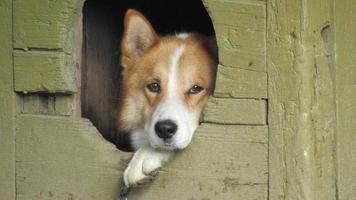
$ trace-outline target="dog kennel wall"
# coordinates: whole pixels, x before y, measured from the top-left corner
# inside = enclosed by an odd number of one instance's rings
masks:
[[[348,200],[356,198],[356,42],[354,35],[356,28],[356,2],[352,0],[339,1],[333,0],[290,0],[204,0],[205,4],[212,18],[218,40],[220,61],[215,93],[204,113],[204,122],[197,132],[193,144],[173,161],[163,168],[157,180],[150,186],[132,191],[129,199],[193,199],[296,200]],[[89,120],[80,117],[78,72],[80,56],[81,15],[84,0],[2,0],[0,4],[0,111],[0,199],[8,200],[71,199],[99,200],[114,199],[118,196],[121,175],[124,168],[123,163],[129,154],[118,151],[112,144],[103,139]]]

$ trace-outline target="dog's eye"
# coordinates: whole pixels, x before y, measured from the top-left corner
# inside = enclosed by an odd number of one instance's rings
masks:
[[[195,85],[193,87],[189,89],[188,94],[191,95],[200,93],[203,89],[201,86]]]
[[[148,84],[147,87],[149,90],[150,91],[154,93],[156,93],[160,92],[160,87],[159,83],[155,82],[154,83]]]

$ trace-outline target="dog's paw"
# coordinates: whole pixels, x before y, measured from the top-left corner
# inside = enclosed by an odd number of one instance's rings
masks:
[[[135,185],[132,186],[136,187],[140,187],[145,185],[151,182],[155,179],[155,176],[152,176],[148,175],[146,176],[142,179],[137,181],[135,184]]]
[[[157,159],[148,157],[144,158],[143,158],[139,156],[135,156],[131,161],[126,169],[124,173],[124,180],[126,187],[135,187],[142,186],[150,182],[155,179],[161,166],[161,161]]]
[[[168,161],[174,154],[174,152],[165,150],[155,149],[149,146],[143,146],[135,152],[133,157],[124,172],[123,176],[124,182],[126,187],[132,187],[141,186],[146,184],[152,181],[157,175],[159,170],[162,166],[162,164]]]

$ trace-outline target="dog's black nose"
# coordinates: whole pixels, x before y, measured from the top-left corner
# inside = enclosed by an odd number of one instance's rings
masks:
[[[172,138],[174,134],[175,134],[177,130],[177,126],[173,121],[169,120],[162,120],[164,121],[160,121],[155,124],[155,131],[158,137],[162,138],[163,139],[168,139]]]

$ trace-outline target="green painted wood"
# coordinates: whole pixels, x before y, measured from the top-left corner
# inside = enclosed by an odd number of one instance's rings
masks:
[[[54,107],[55,105],[55,114],[60,115],[64,115],[69,116],[73,114],[74,105],[73,104],[73,99],[71,96],[67,95],[56,95],[55,98]]]
[[[356,113],[356,41],[354,35],[356,28],[356,15],[355,10],[356,6],[356,2],[352,0],[348,0],[346,1],[335,1],[335,20],[334,24],[335,28],[335,39],[336,61],[336,93],[337,115],[337,166],[338,172],[337,177],[338,199],[343,200],[355,199],[356,195]]]
[[[240,99],[218,98],[210,98],[208,102],[206,107],[203,112],[203,121],[206,122],[222,124],[238,124],[261,125],[266,125],[267,106],[265,100],[247,99]]]
[[[309,199],[335,200],[337,192],[336,185],[336,168],[335,164],[336,158],[335,150],[336,138],[336,116],[335,93],[335,66],[334,59],[335,57],[332,21],[334,20],[333,15],[333,0],[320,0],[306,3],[306,18],[309,23],[305,23],[308,30],[304,40],[309,41],[313,41],[306,45],[308,49],[305,53],[310,54],[307,63],[311,69],[310,80],[311,93],[310,94],[310,103],[310,108],[305,108],[307,112],[311,108],[310,126],[312,130],[309,134],[314,134],[310,141],[310,147],[315,149],[311,151],[307,150],[311,160],[312,179],[310,182],[311,188],[305,191],[310,190],[311,194]],[[305,119],[301,115],[300,119]]]
[[[238,1],[210,0],[205,0],[204,2],[210,12],[214,25],[219,48],[219,61],[222,65],[231,67],[242,68],[247,70],[260,71],[266,71],[266,49],[265,51],[266,43],[265,41],[266,37],[266,7],[265,2],[248,0]]]
[[[217,84],[214,96],[221,97],[246,98],[267,98],[267,89],[266,85],[267,81],[266,66],[266,6],[265,2],[257,1],[234,1],[208,0],[204,2],[210,11],[216,34],[219,50],[219,60],[220,64],[218,68]]]
[[[123,161],[128,157],[123,153],[118,151],[113,145],[109,143],[101,137],[94,126],[87,120],[68,117],[59,117],[39,115],[19,115],[16,121],[17,125],[16,138],[16,179],[17,199],[21,200],[56,199],[84,199],[91,200],[106,199],[104,200],[116,199],[121,181],[122,172],[124,168]]]
[[[325,1],[321,0],[311,1],[295,0],[291,1],[277,0],[270,0],[267,7],[268,22],[267,27],[268,31],[267,46],[268,75],[269,143],[269,199],[278,200],[336,200],[335,173],[335,105],[333,47],[332,28],[329,23],[333,20],[332,16],[333,4],[332,0]]]
[[[73,30],[71,29],[75,20],[75,16],[82,12],[82,8],[83,0],[64,0],[60,1],[42,0],[13,0],[14,12],[13,14],[14,18],[14,47],[23,49],[30,48],[53,49],[62,50],[66,51],[70,50],[72,45],[71,42],[73,35]]]
[[[32,94],[22,94],[20,100],[20,112],[24,114],[36,114],[53,115],[70,116],[74,116],[75,105],[74,102],[73,95],[68,95],[54,94],[56,95],[48,94],[38,94],[34,93]]]
[[[24,1],[18,0],[13,0],[14,9],[13,16],[14,22],[13,39],[14,43],[13,47],[18,50],[21,49],[25,52],[16,51],[14,58],[15,66],[15,91],[24,92],[71,93],[76,92],[76,86],[74,80],[74,72],[76,65],[74,61],[76,44],[74,41],[76,37],[76,26],[81,22],[80,17],[82,9],[83,0],[65,0],[61,1],[41,0],[28,0]]]
[[[162,169],[157,179],[152,184],[147,187],[134,190],[127,199],[134,200],[146,200],[169,199],[176,200],[185,199],[189,200],[212,199],[230,200],[233,199],[256,200],[267,200],[267,194],[268,171],[267,156],[268,130],[266,126],[248,126],[226,125],[216,125],[203,123],[195,134],[192,144],[186,149],[178,154],[175,159]]]
[[[22,96],[21,101],[22,99],[21,112],[22,113],[41,114],[45,114],[44,106],[45,108],[44,102],[44,98],[37,94],[33,94],[35,95],[26,95]]]
[[[63,53],[59,52],[37,51],[14,51],[14,70],[15,86],[15,90],[21,92],[45,92],[54,93],[58,92],[65,93],[72,93],[77,90],[75,80],[73,63],[69,62],[68,64],[68,57]]]
[[[15,138],[14,129],[15,95],[13,91],[13,79],[12,56],[12,0],[5,0],[0,2],[0,68],[0,198],[8,200],[16,200],[15,193],[16,192],[15,185]]]
[[[214,96],[218,97],[247,98],[267,98],[267,73],[263,72],[252,71],[244,69],[239,68],[227,67],[220,65],[219,64],[218,69],[219,73],[217,74],[216,87],[214,92]]]

